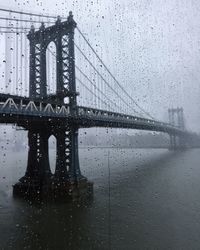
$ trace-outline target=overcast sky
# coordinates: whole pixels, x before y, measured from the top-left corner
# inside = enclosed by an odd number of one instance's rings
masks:
[[[199,80],[200,72],[200,0],[120,0],[116,1],[112,0],[99,0],[89,1],[85,0],[75,1],[70,0],[56,1],[42,0],[44,1],[30,0],[24,1],[8,0],[6,1],[0,0],[0,7],[8,7],[12,9],[31,11],[56,15],[67,16],[69,11],[72,10],[76,21],[81,29],[92,44],[99,52],[108,66],[120,82],[129,92],[138,103],[153,115],[159,119],[166,119],[168,107],[184,106],[188,128],[200,132],[200,85]]]

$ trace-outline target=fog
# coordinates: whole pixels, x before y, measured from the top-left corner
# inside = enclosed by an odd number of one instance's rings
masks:
[[[199,197],[200,157],[200,83],[200,0],[47,0],[0,0],[0,105],[2,116],[2,122],[20,122],[16,124],[0,124],[0,157],[1,161],[0,186],[0,249],[6,249],[135,249],[200,249],[200,201]],[[63,31],[58,18],[56,23],[59,30],[52,29],[50,34],[42,29],[37,40],[34,32],[28,37],[33,40],[31,76],[32,81],[29,99],[18,97],[8,98],[1,93],[23,96],[29,96],[29,44],[27,36],[32,21],[36,32],[43,20],[46,27],[60,16],[63,22],[68,16],[71,10],[78,25],[73,43],[73,22],[71,14]],[[156,121],[169,122],[169,117],[173,127]],[[92,60],[86,60],[85,56],[79,57],[82,51]],[[19,13],[17,11],[39,14],[39,16]],[[73,59],[73,44],[75,50],[75,66]],[[82,46],[79,54],[77,45]],[[44,18],[44,14],[54,16]],[[184,120],[182,117],[182,106],[184,111]],[[3,11],[1,8],[14,11]]]
[[[200,91],[199,78],[200,58],[199,54],[200,42],[200,8],[199,1],[195,1],[175,0],[171,1],[141,0],[122,0],[116,1],[112,0],[80,1],[73,1],[69,0],[52,2],[47,0],[41,1],[19,1],[9,0],[5,2],[2,0],[0,6],[9,8],[48,14],[58,15],[66,17],[71,9],[79,27],[102,58],[105,63],[121,84],[142,107],[159,120],[167,120],[167,108],[181,106],[184,108],[186,124],[187,129],[198,132],[200,132],[199,124],[200,120],[200,116],[199,112],[200,106]]]

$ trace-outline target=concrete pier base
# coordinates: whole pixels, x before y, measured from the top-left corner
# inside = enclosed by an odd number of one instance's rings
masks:
[[[52,198],[56,200],[62,199],[75,200],[79,200],[91,197],[93,196],[93,183],[88,181],[86,178],[85,178],[78,181],[70,182],[72,181],[62,182],[53,181],[51,187],[51,195],[53,195]]]
[[[42,200],[42,201],[46,200],[53,201],[60,200],[73,201],[85,199],[90,198],[93,196],[93,183],[84,178],[78,181],[70,182],[71,181],[59,182],[55,181],[52,177],[51,181],[46,182],[41,185],[39,182],[31,180],[32,181],[20,181],[14,185],[13,186],[13,195],[15,198],[20,197],[18,198],[23,198],[27,200]]]

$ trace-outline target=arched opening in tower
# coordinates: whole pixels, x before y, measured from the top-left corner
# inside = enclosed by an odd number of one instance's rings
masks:
[[[56,46],[54,42],[52,40],[47,47],[46,52],[46,78],[47,90],[47,94],[48,96],[55,95],[56,93]]]
[[[56,159],[56,139],[54,135],[51,135],[49,138],[49,160],[51,172],[53,174],[55,173]]]

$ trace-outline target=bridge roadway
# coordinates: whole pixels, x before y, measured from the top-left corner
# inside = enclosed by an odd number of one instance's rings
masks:
[[[150,119],[119,113],[109,111],[78,106],[73,115],[71,114],[70,110],[69,105],[57,102],[49,100],[41,100],[43,99],[31,100],[30,98],[13,95],[5,94],[0,94],[0,123],[8,124],[9,123],[24,127],[26,130],[30,124],[40,124],[40,122],[42,127],[46,124],[51,125],[49,124],[56,125],[63,124],[67,123],[76,124],[80,127],[101,127],[124,128],[134,129],[155,131],[162,132],[179,136],[183,135],[188,133],[188,132],[179,128],[166,123]]]

